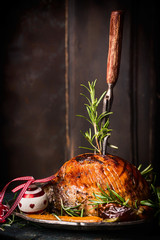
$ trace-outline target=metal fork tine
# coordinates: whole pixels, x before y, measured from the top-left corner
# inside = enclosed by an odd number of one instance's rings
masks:
[[[111,110],[112,105],[113,101],[113,89],[112,84],[108,84],[108,89],[103,101],[103,110],[102,108],[103,113],[105,112],[109,113]],[[103,141],[102,152],[104,156],[107,152],[107,145],[109,136],[106,136]],[[108,116],[107,116],[103,118],[102,123],[103,124],[105,124],[106,120],[107,122]]]

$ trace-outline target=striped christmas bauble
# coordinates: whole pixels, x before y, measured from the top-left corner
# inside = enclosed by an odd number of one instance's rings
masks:
[[[31,213],[39,213],[43,211],[48,205],[48,199],[46,194],[41,187],[37,187],[36,185],[30,185],[29,187],[23,196],[18,205],[20,211],[21,211],[28,214]]]

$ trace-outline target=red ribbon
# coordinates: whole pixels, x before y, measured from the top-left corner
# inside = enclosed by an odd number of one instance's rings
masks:
[[[0,193],[0,223],[6,222],[5,221],[5,219],[11,215],[11,214],[15,209],[19,203],[24,194],[30,185],[34,183],[43,183],[48,182],[54,179],[55,177],[53,174],[52,176],[42,179],[35,180],[32,176],[28,176],[16,178],[11,181],[4,187]],[[16,181],[27,181],[27,182],[18,186],[11,191],[14,192],[14,193],[21,189],[22,189],[15,201],[11,208],[9,209],[4,205],[2,204],[3,200],[6,190],[10,183],[14,182]],[[5,212],[4,210],[5,208]]]

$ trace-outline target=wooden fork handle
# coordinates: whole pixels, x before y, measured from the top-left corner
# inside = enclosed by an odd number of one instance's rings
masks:
[[[107,64],[107,69],[106,80],[108,84],[115,84],[118,78],[119,71],[120,65],[121,52],[122,40],[123,22],[123,11],[113,11],[111,14],[110,21],[110,25],[109,42],[109,46]]]

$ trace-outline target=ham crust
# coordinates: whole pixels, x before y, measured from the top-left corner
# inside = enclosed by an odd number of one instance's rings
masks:
[[[116,192],[126,200],[130,199],[128,203],[131,206],[135,206],[135,203],[139,203],[142,199],[148,199],[149,195],[149,189],[148,185],[146,181],[134,165],[124,160],[119,157],[110,155],[100,155],[92,154],[88,153],[77,156],[66,162],[55,175],[56,177],[49,185],[45,187],[45,190],[48,194],[50,198],[50,202],[53,202],[55,209],[60,210],[61,208],[61,201],[63,201],[64,206],[69,207],[75,206],[81,204],[80,208],[83,208],[85,216],[98,216],[98,209],[94,209],[90,204],[93,199],[95,198],[93,193],[101,192],[99,186],[107,193],[108,193],[107,185]]]

